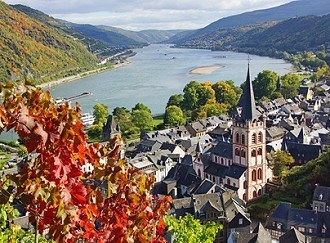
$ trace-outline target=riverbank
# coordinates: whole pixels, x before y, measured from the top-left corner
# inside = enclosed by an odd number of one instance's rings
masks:
[[[196,68],[189,71],[189,74],[193,74],[202,75],[211,74],[216,70],[223,68],[225,67],[221,65],[214,65],[212,66],[205,66]]]
[[[75,75],[67,77],[52,81],[38,85],[36,86],[43,89],[46,88],[53,87],[59,85],[63,83],[70,82],[79,79],[89,76],[104,72],[105,71],[119,68],[127,65],[131,63],[127,61],[124,61],[124,62],[110,66],[109,68],[105,67],[92,70]]]

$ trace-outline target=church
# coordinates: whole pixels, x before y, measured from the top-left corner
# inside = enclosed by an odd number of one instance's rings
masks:
[[[238,105],[238,112],[233,122],[231,139],[224,141],[220,141],[213,147],[203,153],[201,145],[198,144],[196,150],[196,156],[193,162],[193,166],[197,174],[203,179],[208,179],[216,183],[221,186],[233,191],[243,200],[247,202],[262,195],[266,192],[266,183],[272,179],[272,170],[267,166],[266,155],[266,122],[265,117],[258,117],[255,102],[251,78],[250,77],[250,71],[248,65],[246,84]]]

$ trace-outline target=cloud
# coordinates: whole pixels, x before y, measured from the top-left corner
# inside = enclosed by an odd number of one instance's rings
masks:
[[[248,11],[276,6],[293,0],[237,0],[233,1],[223,0],[177,0],[173,1],[167,0],[127,0],[123,1],[113,0],[20,0],[5,0],[6,3],[13,4],[19,3],[42,11],[54,17],[64,19],[72,22],[79,23],[101,24],[114,26],[132,30],[158,28],[159,29],[193,29],[202,27],[220,18]]]

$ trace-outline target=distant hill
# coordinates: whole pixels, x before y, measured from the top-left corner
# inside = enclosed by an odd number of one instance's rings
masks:
[[[330,42],[330,14],[321,17],[317,16],[309,16],[293,18],[280,22],[268,22],[261,24],[249,25],[220,29],[196,38],[186,41],[181,44],[182,47],[195,48],[203,48],[217,50],[227,50],[245,52],[270,56],[275,56],[284,52],[294,53],[300,51],[329,48]]]
[[[100,28],[96,26],[88,24],[77,24],[65,21],[63,21],[63,23],[76,30],[91,38],[93,38],[99,40],[108,45],[114,47],[136,47],[146,45],[146,43],[144,42],[137,41],[120,33],[116,32],[112,30],[108,30],[104,28]]]
[[[40,11],[21,4],[17,4],[15,5],[10,5],[14,8],[24,13],[30,17],[35,19],[44,24],[58,29],[70,35],[84,43],[87,48],[92,52],[94,53],[101,54],[106,51],[107,53],[104,54],[108,54],[108,50],[109,46],[98,40],[89,37],[74,29],[46,14]]]
[[[152,30],[132,31],[126,30],[119,28],[108,26],[95,26],[100,29],[101,29],[118,33],[123,35],[136,41],[143,43],[151,44],[160,43],[167,40],[176,34],[182,31],[183,30]]]
[[[250,25],[259,24],[266,22],[278,21],[282,21],[290,18],[302,16],[313,15],[322,16],[330,13],[330,0],[300,0],[298,1],[294,1],[280,6],[262,10],[258,10],[228,17],[223,18],[216,21],[201,29],[196,30],[191,32],[187,32],[183,37],[181,33],[181,35],[175,36],[170,40],[171,42],[179,45],[185,41],[190,40],[194,38],[198,38],[204,35],[220,29],[233,28],[233,27]]]
[[[77,72],[87,70],[96,65],[98,61],[95,55],[89,52],[86,47],[81,42],[59,30],[44,24],[11,7],[0,0],[0,14],[1,18],[0,25],[1,32],[0,39],[0,45],[1,49],[0,56],[0,74],[1,82],[20,79],[27,77],[34,77],[38,82],[45,81],[55,78],[77,73]]]

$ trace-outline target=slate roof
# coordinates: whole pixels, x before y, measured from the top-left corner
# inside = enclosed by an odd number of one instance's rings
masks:
[[[213,147],[207,151],[211,153],[225,158],[232,159],[233,153],[232,143],[225,142],[223,141],[219,141],[215,147]]]
[[[203,213],[206,211],[211,207],[220,212],[223,211],[224,211],[221,200],[221,194],[217,192],[218,193],[203,194],[197,195],[195,194],[193,195],[195,212]]]
[[[319,157],[321,152],[321,147],[320,145],[308,144],[304,144],[287,141],[286,141],[284,142],[283,143],[283,148],[290,153],[295,160],[301,160],[305,162],[312,160]]]
[[[183,185],[187,187],[188,187],[192,185],[201,181],[201,180],[197,175],[195,171],[192,166],[192,165],[183,164],[181,163],[177,163],[168,173],[168,174],[164,180],[171,179],[177,180],[177,184],[179,185]]]
[[[325,202],[330,204],[330,187],[321,186],[317,185],[314,191],[313,197],[313,201],[318,201]]]
[[[280,243],[305,243],[306,241],[306,237],[300,232],[295,228],[292,229],[280,237],[279,240]]]
[[[307,209],[303,209],[291,208],[288,213],[288,224],[291,225],[297,226],[299,225],[303,225],[304,227],[315,228],[316,228],[317,222],[317,214],[312,210]]]
[[[224,178],[226,175],[228,169],[229,169],[228,167],[217,163],[211,162],[207,168],[205,169],[205,173],[219,177],[220,177]]]
[[[237,179],[239,179],[246,170],[246,167],[244,167],[240,166],[233,164],[229,166],[229,168],[226,173],[227,176]]]
[[[208,179],[204,179],[194,190],[193,193],[196,194],[205,194],[210,193],[212,189],[216,189],[214,190],[218,192],[220,191],[220,188],[213,182]]]
[[[247,76],[245,85],[245,89],[240,99],[239,104],[239,105],[242,109],[241,115],[240,116],[238,120],[242,122],[244,122],[247,120],[256,120],[257,118],[255,101],[252,83],[250,76],[250,71],[248,66]]]

